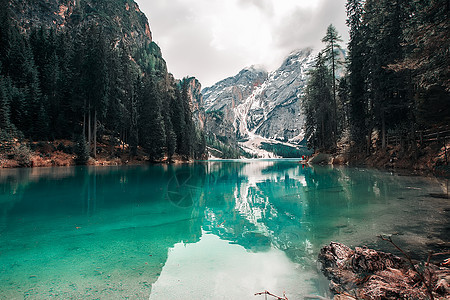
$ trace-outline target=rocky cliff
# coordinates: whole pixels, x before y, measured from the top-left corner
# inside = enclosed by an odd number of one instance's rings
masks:
[[[200,129],[204,129],[205,119],[205,111],[204,107],[203,96],[201,92],[201,83],[194,77],[186,78],[187,90],[191,111],[192,111],[193,119],[196,124]]]
[[[254,66],[244,69],[234,76],[225,79],[217,83],[211,87],[205,88],[202,92],[204,96],[204,105],[206,113],[207,130],[219,136],[223,136],[230,140],[234,141],[238,138],[245,135],[245,127],[243,132],[240,131],[240,125],[238,107],[244,104],[245,100],[251,96],[268,78],[268,72],[262,69]]]
[[[161,50],[152,40],[152,35],[147,17],[139,8],[138,4],[131,0],[123,0],[119,1],[109,0],[57,0],[35,1],[3,0],[1,2],[8,2],[10,11],[10,16],[23,33],[29,32],[31,28],[36,27],[53,28],[58,31],[65,30],[69,31],[73,34],[82,30],[83,26],[89,23],[100,24],[104,33],[107,35],[109,40],[116,46],[119,42],[123,42],[129,49],[134,60],[145,69],[152,68],[158,70],[161,76],[167,75],[167,68],[166,63],[162,57]],[[150,61],[147,57],[151,57]]]
[[[301,109],[300,100],[307,78],[307,72],[314,60],[311,49],[304,49],[292,52],[278,69],[270,73],[255,67],[246,68],[233,77],[221,81],[210,87],[203,90],[207,130],[217,135],[241,141],[244,148],[258,148],[262,142],[273,142],[277,141],[293,145],[303,141],[303,134],[304,116]]]

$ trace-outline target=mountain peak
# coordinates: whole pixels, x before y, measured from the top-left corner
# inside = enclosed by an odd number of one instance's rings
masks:
[[[281,66],[280,69],[285,68],[289,65],[297,63],[301,63],[306,59],[312,56],[313,51],[312,48],[307,47],[309,48],[298,49],[293,51],[286,57]]]
[[[267,69],[262,65],[252,65],[247,67],[245,67],[241,72],[246,71],[255,72],[253,73],[262,72],[266,72],[267,74]]]
[[[210,87],[203,90],[205,103],[207,130],[217,136],[225,137],[229,140],[246,140],[240,143],[242,147],[249,149],[255,145],[257,140],[290,143],[295,144],[303,140],[304,115],[299,102],[307,79],[308,73],[314,59],[312,48],[306,48],[292,51],[277,70],[269,73],[260,66],[250,66],[243,69],[236,75],[221,81]],[[211,120],[208,119],[208,111],[211,115]],[[221,117],[217,118],[218,111]]]

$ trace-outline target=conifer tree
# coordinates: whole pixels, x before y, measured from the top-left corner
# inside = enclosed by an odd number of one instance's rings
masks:
[[[84,79],[83,77],[84,95],[87,100],[88,130],[88,147],[93,141],[93,157],[96,158],[97,132],[97,125],[98,121],[104,114],[106,109],[108,82],[107,83],[108,78],[106,66],[106,44],[102,30],[96,24],[91,24],[87,31],[86,49],[84,61]]]
[[[161,95],[159,89],[158,91],[156,83],[150,78],[145,78],[143,84],[140,100],[141,106],[140,121],[142,145],[148,154],[151,161],[157,161],[163,157],[166,143],[166,136],[163,116],[161,110]]]
[[[308,141],[309,147],[316,149],[329,150],[334,147],[333,140],[333,128],[334,124],[333,119],[333,107],[332,84],[332,80],[331,73],[326,64],[324,54],[320,52],[317,57],[314,66],[311,70],[302,104],[306,115],[306,131],[305,135]]]
[[[338,117],[337,112],[336,87],[336,70],[338,63],[339,52],[337,51],[341,49],[339,42],[343,42],[337,31],[335,27],[331,23],[327,29],[326,35],[323,37],[322,42],[326,43],[326,48],[323,50],[325,54],[325,58],[331,63],[332,81],[333,103],[333,120],[334,124],[332,128],[333,128],[333,143],[336,144],[337,136],[338,135],[337,128],[337,121]]]
[[[0,77],[0,130],[9,131],[11,128],[12,122],[11,124],[10,115],[10,108],[11,96],[10,92],[11,88],[10,84],[1,74]],[[1,63],[0,65],[0,75],[1,73]]]
[[[182,132],[182,143],[180,149],[180,154],[184,155],[185,158],[189,158],[194,156],[195,135],[195,125],[193,121],[192,113],[190,105],[190,102],[188,94],[188,89],[189,79],[185,77],[181,82],[181,99],[183,111],[184,125]]]
[[[127,39],[110,27],[105,26],[103,16],[94,9],[92,14],[83,14],[84,5],[77,6],[72,18],[65,28],[52,29],[45,26],[31,26],[30,30],[22,32],[12,23],[8,1],[0,0],[6,9],[0,10],[0,122],[2,129],[7,127],[20,129],[26,138],[41,140],[60,138],[72,139],[74,135],[84,136],[87,145],[94,144],[87,148],[95,158],[96,152],[97,132],[102,132],[110,135],[112,145],[118,136],[122,142],[129,144],[132,156],[141,145],[150,155],[152,160],[157,160],[167,153],[169,160],[176,152],[187,158],[202,156],[202,133],[197,130],[193,121],[188,94],[188,80],[182,82],[179,86],[169,74],[159,48],[153,41],[142,46],[128,43]],[[100,11],[107,8],[98,3],[97,7]]]
[[[362,20],[364,11],[363,6],[363,1],[359,0],[348,0],[346,5],[347,13],[347,24],[349,27],[349,31],[350,39],[348,45],[348,80],[350,96],[349,101],[349,116],[351,137],[359,149],[363,144],[365,133],[364,129],[366,126],[366,108],[367,104],[364,96],[365,92],[364,60],[367,56],[365,52],[366,46],[364,43],[363,34],[363,25]]]

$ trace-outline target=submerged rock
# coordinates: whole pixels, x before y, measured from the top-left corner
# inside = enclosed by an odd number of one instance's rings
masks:
[[[354,250],[340,243],[331,242],[328,246],[322,247],[317,260],[321,263],[321,269],[323,273],[330,281],[330,289],[335,295],[333,299],[430,299],[429,294],[425,285],[422,281],[420,275],[411,268],[406,260],[392,254],[374,250],[364,247],[358,247]],[[433,293],[434,299],[449,299],[450,293],[449,285],[450,279],[450,269],[440,266],[430,264],[426,267],[422,268],[424,276]],[[416,269],[421,270],[417,265]]]

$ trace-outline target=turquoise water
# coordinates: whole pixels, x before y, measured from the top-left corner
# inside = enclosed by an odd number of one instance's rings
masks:
[[[351,246],[366,245],[387,250],[394,250],[375,237],[380,234],[393,234],[393,240],[418,257],[426,257],[427,250],[448,248],[450,202],[441,195],[447,193],[448,180],[431,177],[405,176],[367,169],[318,167],[305,167],[292,160],[266,161],[250,161],[202,162],[190,165],[162,166],[43,168],[32,169],[0,170],[0,299],[265,299],[253,294],[267,290],[280,296],[285,292],[289,299],[302,299],[307,295],[327,295],[327,283],[317,269],[316,257],[320,248],[331,241],[343,242]]]

